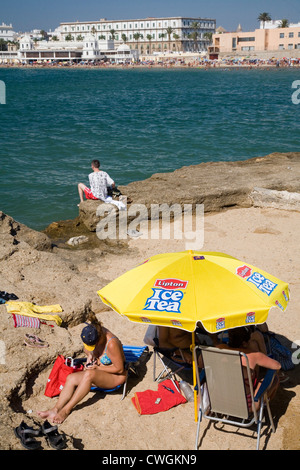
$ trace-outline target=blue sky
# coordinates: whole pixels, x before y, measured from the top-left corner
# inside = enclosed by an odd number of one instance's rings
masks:
[[[244,1],[232,0],[214,0],[210,2],[202,0],[106,0],[15,0],[11,2],[3,2],[0,11],[0,23],[12,23],[15,31],[29,31],[36,28],[47,29],[55,29],[62,21],[75,21],[96,20],[101,18],[114,19],[126,19],[145,18],[149,16],[156,17],[179,16],[216,18],[217,26],[221,25],[228,30],[235,30],[240,22],[244,31],[251,30],[259,27],[257,20],[258,15],[263,12],[268,12],[273,20],[286,18],[291,22],[300,22],[300,0],[248,0]]]

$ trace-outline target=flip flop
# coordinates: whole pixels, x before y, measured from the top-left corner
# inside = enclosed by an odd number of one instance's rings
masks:
[[[23,447],[27,449],[28,450],[36,450],[41,448],[41,446],[40,442],[36,441],[33,436],[38,436],[40,435],[40,431],[28,426],[23,420],[20,425],[14,429],[15,435],[20,441]]]
[[[53,426],[46,420],[43,424],[41,428],[41,430],[48,442],[51,447],[57,450],[61,450],[65,448],[66,444],[64,439],[62,435],[58,433],[58,429],[57,426]]]
[[[34,335],[26,334],[25,337],[24,344],[30,347],[48,347],[49,345],[48,343],[42,340],[38,337]]]

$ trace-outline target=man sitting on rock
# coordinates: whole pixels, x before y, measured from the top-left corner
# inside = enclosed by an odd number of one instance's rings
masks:
[[[99,200],[106,201],[107,197],[107,186],[115,187],[115,183],[105,171],[100,170],[100,162],[97,160],[93,160],[91,165],[93,172],[89,174],[89,178],[90,188],[82,183],[78,183],[78,190],[81,203],[84,201],[83,195],[85,193],[86,199]]]

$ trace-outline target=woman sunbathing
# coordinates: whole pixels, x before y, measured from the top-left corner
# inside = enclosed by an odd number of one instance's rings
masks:
[[[81,335],[84,345],[84,350],[87,355],[87,362],[84,370],[71,374],[67,378],[66,383],[60,394],[59,398],[55,406],[50,410],[36,412],[41,418],[50,420],[54,423],[60,424],[65,420],[72,410],[89,392],[92,386],[109,389],[114,388],[124,383],[126,379],[125,359],[121,342],[110,331],[103,327],[94,314],[90,316],[91,322],[83,329]]]
[[[216,347],[223,349],[231,349],[240,351],[246,354],[251,372],[254,394],[257,392],[261,384],[261,380],[259,380],[259,367],[275,370],[279,372],[281,366],[279,362],[269,357],[264,353],[257,350],[257,347],[253,348],[253,338],[250,329],[245,327],[239,327],[228,330],[229,340],[228,345],[224,344],[218,344]],[[246,366],[246,360],[242,356],[241,361],[244,368],[245,383],[248,402],[249,407],[251,404],[251,398],[247,375],[245,370]],[[268,392],[269,399],[273,398],[277,390],[279,383],[278,374],[276,374]],[[260,405],[257,402],[255,405],[258,409]]]

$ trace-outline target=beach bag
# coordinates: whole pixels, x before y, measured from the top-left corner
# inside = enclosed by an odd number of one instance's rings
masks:
[[[69,374],[84,370],[84,366],[81,364],[74,364],[74,360],[70,357],[65,358],[63,355],[59,355],[55,361],[55,362],[48,378],[45,390],[45,396],[50,397],[54,397],[59,395],[65,384],[67,378]]]
[[[286,371],[291,370],[295,367],[295,365],[292,360],[292,353],[289,349],[282,345],[278,339],[276,338],[274,334],[272,334],[268,333],[267,336],[271,354],[272,358],[278,361],[281,365],[282,370]]]

